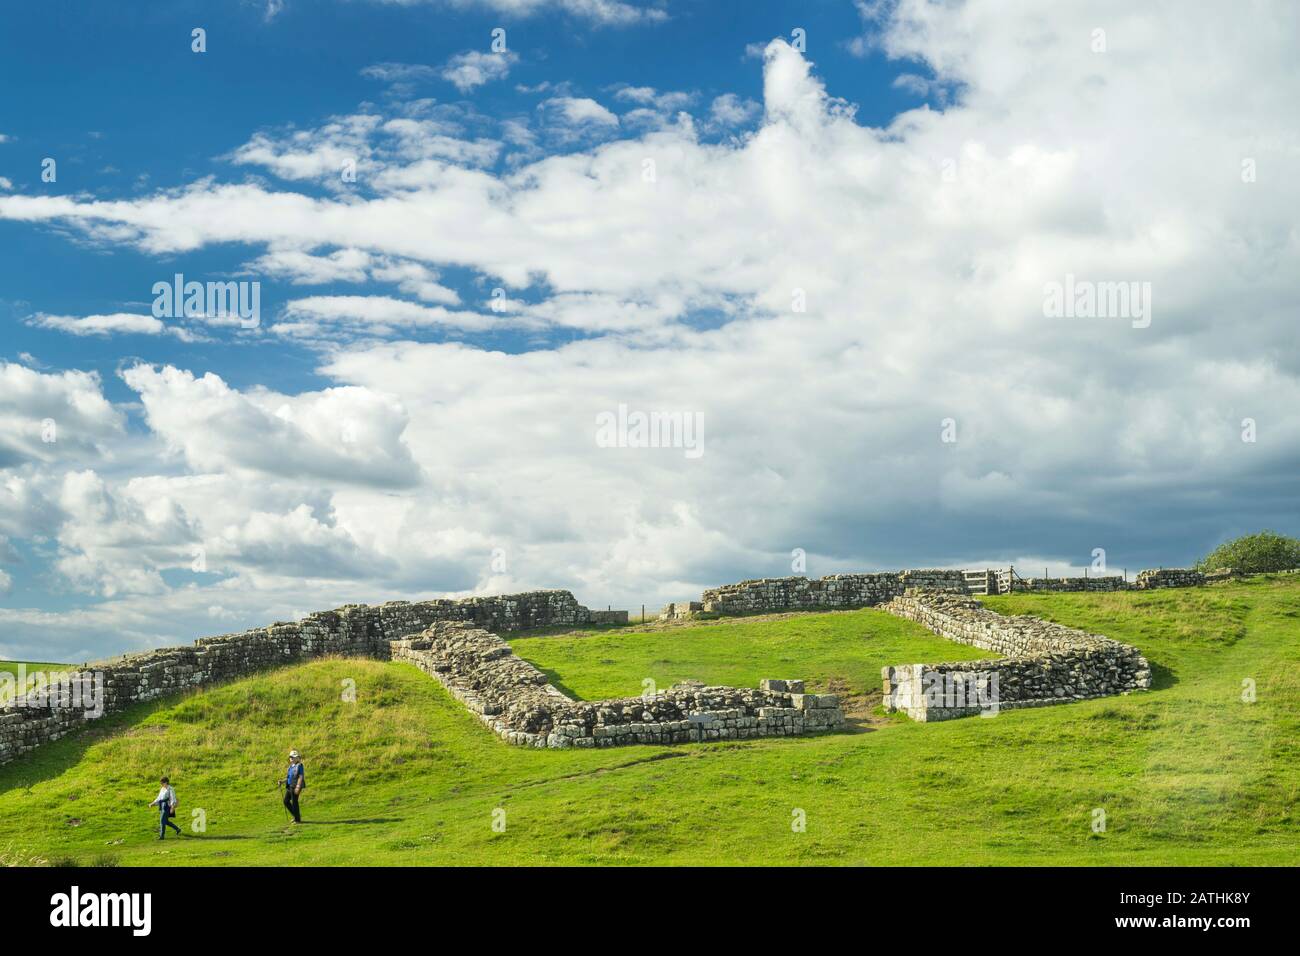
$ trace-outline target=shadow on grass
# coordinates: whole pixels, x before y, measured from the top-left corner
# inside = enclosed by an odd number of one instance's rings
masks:
[[[155,841],[158,842],[205,843],[248,840],[260,840],[261,836],[246,834],[213,834],[209,833],[197,834],[187,833],[182,836],[169,835],[165,841]]]
[[[87,750],[95,744],[175,704],[179,699],[197,692],[189,691],[157,700],[134,704],[115,714],[107,715],[86,723],[67,736],[53,742],[41,744],[35,751],[18,757],[10,763],[0,767],[0,792],[29,789],[39,783],[54,779],[81,762]]]
[[[558,672],[552,669],[537,667],[545,676],[548,682],[571,700],[578,702],[584,702],[583,698],[576,694],[573,690],[563,683]],[[533,666],[538,667],[534,662]]]
[[[314,825],[353,825],[384,824],[404,822],[404,818],[381,818],[352,819],[344,820],[305,820],[301,821],[300,826]]]
[[[1174,671],[1164,665],[1153,662],[1148,659],[1152,675],[1151,690],[1158,690],[1167,689],[1177,684],[1179,680]]]
[[[882,726],[888,726],[899,722],[888,716],[880,718],[872,716],[846,716],[844,728],[830,733],[837,735],[857,735],[877,732]],[[829,736],[825,732],[809,736]]]
[[[29,789],[36,784],[56,778],[78,764],[91,746],[139,723],[159,712],[175,706],[190,698],[216,690],[233,683],[269,675],[280,669],[323,661],[328,657],[315,657],[276,663],[245,674],[195,687],[174,689],[153,700],[134,703],[116,713],[108,714],[87,722],[59,740],[39,745],[35,752],[19,756],[9,763],[0,766],[0,793],[12,790]]]

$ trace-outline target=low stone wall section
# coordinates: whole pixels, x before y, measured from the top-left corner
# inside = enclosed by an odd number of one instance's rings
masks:
[[[949,638],[1009,655],[1007,660],[979,663],[989,675],[997,673],[1002,706],[1028,706],[1149,687],[1149,668],[1134,648],[1031,618],[1002,618],[968,600],[959,604],[919,600],[921,591],[966,595],[964,571],[936,569],[861,574],[755,579],[705,590],[701,601],[668,606],[664,617],[677,620],[720,615],[885,605],[895,614],[912,617]],[[280,664],[326,655],[390,656],[392,642],[427,633],[433,625],[458,622],[492,634],[536,627],[627,623],[626,611],[593,611],[579,604],[568,590],[551,590],[501,596],[348,606],[308,615],[303,620],[197,640],[193,645],[132,654],[91,664],[71,674],[62,693],[98,682],[104,714],[184,690],[241,677]],[[817,706],[780,706],[732,688],[704,688],[704,698],[669,697],[648,719],[590,721],[591,708],[603,706],[609,713],[645,714],[640,699],[592,704],[571,701],[556,710],[543,739],[606,740],[621,742],[677,742],[688,739],[712,739],[715,731],[734,736],[774,734],[774,727],[823,729]],[[0,705],[0,765],[81,728],[89,718],[83,709],[59,705],[58,694],[48,690]],[[1116,577],[1017,580],[1015,590],[1116,590],[1195,586],[1235,576],[1231,571],[1206,575],[1190,568],[1142,570],[1131,585]],[[886,670],[886,699],[900,700],[905,688],[921,688],[928,675],[975,673],[975,666],[969,664],[905,665]],[[511,719],[501,725],[533,746],[542,731]],[[697,721],[709,727],[679,726],[678,712],[715,716]],[[929,709],[924,716],[919,705],[910,709],[916,719],[937,719],[946,708]]]
[[[1207,583],[1206,575],[1198,570],[1188,569],[1155,569],[1141,571],[1138,575],[1135,584],[1135,588],[1144,590],[1149,589],[1200,586]],[[1219,575],[1220,580],[1229,575]]]
[[[1016,578],[1011,588],[1016,591],[1077,592],[1105,592],[1131,590],[1135,586],[1121,576],[1084,576],[1086,577],[1052,578]]]
[[[422,632],[435,622],[456,621],[504,631],[543,626],[580,626],[610,612],[591,612],[565,590],[549,590],[502,596],[416,602],[397,601],[375,606],[353,605],[307,615],[298,622],[283,622],[237,633],[200,639],[191,645],[130,654],[90,664],[69,673],[70,683],[86,689],[79,699],[87,699],[98,683],[103,715],[116,713],[131,705],[202,686],[242,677],[278,665],[321,656],[388,656],[390,641]],[[0,765],[81,728],[91,718],[84,707],[68,705],[70,687],[33,693],[0,707]]]
[[[802,576],[748,580],[704,591],[701,602],[703,611],[725,614],[737,614],[831,608],[852,608],[878,605],[900,595],[909,587],[953,589],[964,593],[966,589],[964,572],[959,570],[908,570],[904,571],[860,574],[836,574],[813,580]]]
[[[678,686],[652,695],[594,701],[575,701],[556,689],[534,665],[516,656],[502,637],[468,624],[438,623],[416,637],[391,642],[391,659],[410,662],[437,680],[497,735],[511,744],[541,748],[585,748],[640,744],[665,744],[803,734],[843,728],[844,717],[836,696],[791,692],[784,681],[765,681],[760,690],[717,686]],[[790,682],[802,690],[802,682]]]
[[[912,589],[882,606],[882,610],[916,622],[950,640],[1005,656],[996,659],[934,664],[895,665],[882,668],[885,709],[902,712],[921,722],[1121,694],[1151,687],[1151,666],[1135,647],[1095,634],[1028,616],[1003,616],[985,608],[973,598],[953,593]]]
[[[30,693],[0,708],[0,765],[83,728],[87,722],[163,696],[242,677],[282,664],[324,656],[362,656],[409,660],[439,679],[506,740],[534,746],[604,746],[629,743],[664,743],[805,733],[844,725],[836,697],[714,687],[671,691],[653,698],[576,703],[557,691],[534,666],[518,658],[493,630],[626,622],[627,611],[592,611],[577,602],[569,591],[540,591],[499,597],[357,605],[307,615],[302,620],[197,640],[194,645],[130,654],[69,671],[67,683]],[[90,703],[98,689],[98,714],[73,701]],[[422,643],[406,640],[418,634]]]
[[[1232,570],[1205,574],[1195,569],[1164,569],[1150,569],[1139,572],[1134,581],[1130,582],[1121,576],[1093,576],[1061,578],[1040,577],[1026,578],[1017,577],[1010,579],[1009,590],[1017,592],[1027,591],[1031,592],[1122,591],[1197,586],[1241,576]],[[1005,593],[1007,577],[1004,572],[999,572],[999,590]]]

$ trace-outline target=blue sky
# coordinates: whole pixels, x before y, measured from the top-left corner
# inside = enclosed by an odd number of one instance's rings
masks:
[[[881,125],[925,98],[891,85],[898,75],[918,70],[875,53],[854,56],[848,45],[863,33],[860,15],[850,2],[676,3],[671,18],[630,29],[562,11],[522,17],[489,7],[354,2],[286,3],[268,18],[266,3],[251,2],[29,5],[13,12],[0,48],[5,89],[23,92],[5,104],[4,168],[17,190],[52,195],[93,194],[97,199],[130,198],[188,185],[206,176],[240,180],[246,172],[224,158],[255,129],[310,126],[389,99],[389,84],[363,75],[365,68],[385,62],[436,66],[469,49],[489,50],[494,28],[507,30],[507,47],[519,55],[507,78],[464,93],[437,75],[415,81],[406,96],[467,105],[488,116],[533,115],[544,97],[518,88],[565,81],[576,94],[608,100],[613,86],[691,89],[704,104],[722,93],[761,100],[761,57],[745,49],[803,27],[820,49],[819,70],[857,110],[860,122]],[[0,220],[0,240],[19,253],[0,262],[4,310],[19,320],[32,311],[71,315],[113,312],[147,300],[164,262],[197,277],[234,275],[246,260],[246,249],[219,245],[164,258],[118,247],[87,249],[56,234]],[[313,353],[291,348],[253,351],[222,342],[189,349],[174,341],[135,339],[133,359],[198,364],[241,386],[261,382],[272,368],[280,381],[301,388],[319,385]],[[120,341],[68,341],[68,336],[19,323],[9,328],[8,356],[25,351],[59,365],[72,354],[81,368],[98,368],[113,399],[130,397],[112,374],[123,355]],[[509,329],[481,337],[497,349],[527,349],[540,343]],[[283,284],[263,276],[264,307],[272,309],[294,293]],[[41,161],[51,155],[59,161],[56,183],[40,182]],[[190,32],[197,26],[207,30],[207,53],[192,53]]]
[[[566,587],[591,606],[656,606],[728,580],[789,573],[798,548],[811,575],[888,567],[1006,565],[1076,572],[1103,548],[1110,572],[1189,563],[1225,537],[1266,527],[1298,533],[1300,351],[1296,347],[1295,9],[1266,2],[1247,20],[1214,3],[1015,5],[914,0],[723,3],[598,0],[250,0],[237,2],[27,4],[9,13],[0,44],[0,322],[0,656],[75,660],[245,627],[346,602]],[[262,311],[255,329],[215,316],[153,315],[153,285],[178,273],[193,281],[258,283]],[[1068,281],[1150,291],[1145,314],[1050,315],[1044,290]],[[618,409],[685,416],[701,445],[604,443],[597,424]],[[193,29],[206,30],[206,52],[192,52]]]

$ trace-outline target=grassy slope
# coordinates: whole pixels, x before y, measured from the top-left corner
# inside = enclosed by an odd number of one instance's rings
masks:
[[[7,672],[15,675],[21,663],[29,673],[37,670],[50,671],[67,670],[71,665],[41,662],[0,661],[0,672]]]
[[[0,856],[91,859],[106,852],[125,863],[940,863],[1294,863],[1300,846],[1294,807],[1300,792],[1300,582],[1290,579],[1148,594],[1024,596],[989,600],[999,610],[1040,614],[1136,643],[1158,667],[1154,692],[932,725],[878,719],[842,735],[706,745],[553,752],[513,749],[497,741],[428,679],[409,666],[352,660],[318,661],[135,711],[86,739],[62,741],[0,772]],[[625,630],[511,641],[582,696],[637,693],[647,676],[662,686],[682,677],[752,685],[761,676],[797,676],[875,688],[881,663],[960,658],[964,650],[874,611],[718,622],[639,638]],[[156,818],[146,807],[159,772],[171,772],[182,801],[182,823],[196,805],[208,811],[207,835],[158,843],[150,837]],[[308,823],[295,832],[284,825],[273,782],[289,745],[306,751],[312,785],[304,804]],[[358,681],[358,703],[338,699],[344,677]],[[1091,833],[1092,809],[1107,810],[1107,833]],[[1241,681],[1257,682],[1258,702],[1241,703]],[[794,808],[807,812],[807,832],[790,831]],[[492,810],[506,809],[506,832],[492,832]]]

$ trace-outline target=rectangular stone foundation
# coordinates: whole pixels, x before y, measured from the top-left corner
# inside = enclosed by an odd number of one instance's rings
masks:
[[[883,606],[884,610],[920,624],[956,642],[1007,655],[999,659],[932,664],[893,665],[882,669],[885,708],[924,722],[1076,701],[1148,688],[1152,679],[1149,664],[1134,647],[1097,635],[1023,615],[1010,618],[988,610],[972,598],[947,592],[912,590]]]
[[[797,735],[841,729],[846,723],[836,695],[805,694],[802,681],[765,680],[759,689],[681,685],[644,697],[586,701],[572,700],[548,682],[542,672],[517,656],[501,637],[467,624],[436,624],[416,637],[392,642],[391,658],[411,663],[437,680],[498,736],[514,745],[556,749],[648,744],[659,745]]]

